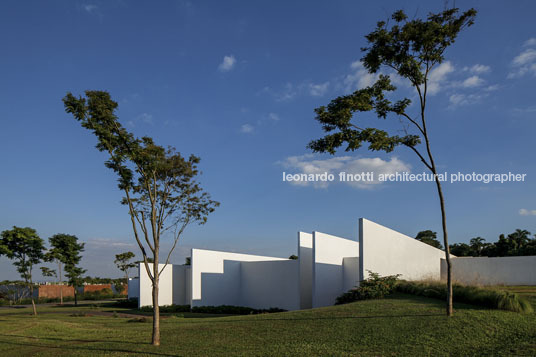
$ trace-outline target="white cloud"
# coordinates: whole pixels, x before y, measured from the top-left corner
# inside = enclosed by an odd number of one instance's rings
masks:
[[[536,111],[536,106],[528,106],[530,107],[520,108],[514,108],[514,112],[522,114],[527,113],[535,113]]]
[[[445,82],[448,74],[454,71],[454,67],[449,60],[442,63],[438,66],[430,71],[428,78],[428,82],[427,86],[428,94],[432,95],[436,94],[440,91],[441,87]]]
[[[490,85],[483,89],[486,91],[495,91],[499,89],[500,87],[499,85],[495,84],[494,85]]]
[[[350,66],[353,72],[345,77],[343,82],[346,91],[350,92],[370,86],[376,82],[379,76],[378,74],[370,74],[359,60],[354,62]]]
[[[137,120],[142,122],[146,124],[150,124],[153,125],[154,123],[153,117],[151,114],[147,113],[142,113],[136,118]]]
[[[454,93],[456,94],[452,94],[449,98],[450,106],[448,106],[452,109],[459,106],[468,105],[474,104],[479,102],[488,95],[486,94],[470,94]]]
[[[484,84],[485,81],[483,79],[476,75],[474,75],[464,80],[461,84],[462,87],[469,88],[476,87],[481,85]]]
[[[536,38],[531,38],[529,39],[525,42],[523,46],[526,47],[536,46]]]
[[[327,91],[329,86],[329,82],[323,82],[325,83],[317,84],[312,84],[312,82],[309,86],[309,91],[312,96],[323,96]]]
[[[307,186],[311,185],[316,188],[326,188],[332,183],[339,182],[339,173],[344,172],[348,174],[358,174],[370,172],[374,173],[374,181],[357,181],[343,182],[353,187],[361,189],[371,189],[379,186],[382,182],[378,181],[379,174],[393,174],[397,172],[410,172],[410,166],[397,158],[393,158],[387,161],[380,158],[357,158],[349,156],[336,157],[325,159],[316,159],[314,154],[308,154],[306,155],[289,157],[280,163],[285,169],[294,171],[291,174],[321,174],[326,173],[335,175],[335,180],[332,182],[319,182],[291,181],[292,185]]]
[[[86,12],[91,13],[96,10],[97,10],[98,7],[96,5],[92,4],[84,4],[83,7]]]
[[[511,64],[514,70],[509,73],[507,77],[509,79],[518,78],[524,76],[528,74],[536,75],[536,49],[528,48],[522,52],[513,59]],[[530,39],[525,43],[531,43],[535,39]]]
[[[536,58],[536,50],[531,48],[524,51],[517,56],[513,59],[512,64],[515,66],[520,66],[533,62]]]
[[[536,216],[536,210],[532,210],[524,209],[524,208],[519,210],[519,214],[523,216]]]
[[[281,91],[276,92],[272,93],[277,101],[287,101],[291,100],[297,95],[297,91],[292,83],[288,82]]]
[[[248,124],[243,124],[241,127],[240,131],[243,133],[252,133],[254,131],[254,127],[252,125]]]
[[[275,121],[279,121],[280,119],[279,115],[275,113],[269,113],[268,116],[269,119]]]
[[[219,71],[222,72],[227,72],[231,70],[232,70],[235,65],[236,61],[236,58],[232,55],[228,56],[224,56],[223,60],[218,67]]]
[[[154,119],[152,114],[146,113],[142,113],[138,115],[133,119],[127,121],[126,124],[131,127],[136,127],[138,123],[139,124],[143,124],[154,125]]]
[[[471,67],[464,67],[463,70],[466,71],[477,74],[481,74],[490,72],[491,69],[490,66],[488,66],[480,64],[476,64]]]

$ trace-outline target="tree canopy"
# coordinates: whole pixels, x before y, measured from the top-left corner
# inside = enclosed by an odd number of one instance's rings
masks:
[[[532,239],[530,236],[531,234],[528,230],[516,229],[516,231],[507,235],[501,234],[496,242],[491,243],[480,237],[472,238],[469,243],[457,243],[450,246],[452,254],[458,256],[471,256],[475,257],[482,256],[494,257],[511,256],[523,256],[536,255],[536,234]]]
[[[26,283],[32,283],[32,271],[33,267],[41,262],[44,257],[44,242],[39,236],[35,230],[29,227],[22,228],[14,226],[13,229],[9,230],[3,231],[1,235],[0,246],[0,253],[10,259],[13,260],[17,270]]]
[[[437,233],[430,230],[426,230],[424,231],[420,231],[415,238],[415,239],[439,249],[443,249],[443,247],[437,238]]]
[[[0,255],[6,255],[9,259],[13,260],[17,270],[29,288],[32,301],[33,313],[37,316],[37,312],[33,296],[33,291],[34,287],[32,277],[32,273],[33,267],[41,262],[44,257],[44,242],[39,236],[35,230],[29,227],[22,228],[14,226],[12,230],[7,230],[2,232],[0,242]]]
[[[322,124],[322,129],[329,134],[309,143],[309,148],[316,152],[326,152],[334,154],[336,149],[346,143],[345,151],[355,151],[367,142],[369,150],[391,152],[397,145],[403,145],[411,149],[416,153],[427,168],[432,169],[433,163],[416,149],[426,135],[426,124],[420,120],[424,114],[428,86],[428,75],[433,68],[444,61],[444,52],[455,40],[462,29],[473,24],[477,10],[471,9],[458,16],[459,9],[453,8],[437,14],[430,14],[426,21],[419,19],[408,20],[407,15],[401,10],[392,14],[393,25],[385,21],[378,22],[375,30],[366,36],[369,46],[361,49],[365,54],[361,60],[365,68],[371,73],[378,73],[382,67],[391,68],[397,75],[408,80],[417,92],[420,102],[418,106],[420,113],[417,117],[409,112],[411,100],[406,97],[394,102],[388,98],[387,94],[397,89],[391,82],[390,76],[382,73],[372,86],[358,90],[348,95],[338,97],[325,106],[315,109],[316,120]],[[385,119],[390,114],[406,119],[409,125],[403,127],[407,135],[399,136],[377,128],[364,128],[354,122],[360,118],[355,114],[373,111],[378,118]],[[414,129],[412,134],[409,129]]]
[[[131,261],[135,256],[136,255],[132,252],[128,251],[129,252],[126,252],[115,255],[115,259],[114,262],[118,268],[120,270],[125,274],[127,282],[128,282],[128,273],[129,269],[136,267],[136,263]]]

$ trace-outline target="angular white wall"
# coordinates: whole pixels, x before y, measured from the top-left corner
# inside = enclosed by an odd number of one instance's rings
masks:
[[[343,260],[343,286],[342,290],[345,292],[359,285],[359,257],[344,257]]]
[[[182,265],[173,265],[173,297],[172,295],[173,304],[178,305],[189,305],[191,295],[189,294],[190,288],[190,279],[191,275],[190,266]]]
[[[294,260],[284,260],[282,261],[268,261],[246,262],[240,262],[241,272],[241,278],[240,297],[238,305],[261,309],[266,308],[275,307],[287,310],[296,310],[300,309],[300,293],[298,261]]]
[[[312,234],[303,232],[298,232],[298,250],[299,276],[300,298],[300,309],[308,309],[312,308],[312,291],[313,269],[313,238]]]
[[[517,256],[513,257],[459,257],[451,259],[452,265],[452,275],[454,281],[466,284],[489,285],[499,284],[512,285],[536,285],[536,256]],[[441,261],[441,278],[445,281],[447,277],[446,266],[446,262],[443,258]]]
[[[172,305],[173,303],[173,265],[169,264],[164,268],[165,264],[159,264],[159,270],[162,271],[159,280],[159,306]],[[138,307],[148,306],[152,306],[152,283],[147,273],[144,263],[138,263],[139,289]],[[153,264],[149,263],[149,268],[152,273]]]
[[[411,280],[429,279],[440,280],[440,259],[445,257],[445,253],[442,251],[408,236],[363,218],[362,217],[359,221],[360,249],[360,280],[365,280],[368,276],[368,270],[379,274],[382,276],[400,274],[402,279]]]
[[[240,262],[285,261],[289,259],[234,253],[196,249],[192,249],[191,268],[191,306],[239,305],[241,297],[241,269]],[[298,280],[294,283],[298,286]]]
[[[345,290],[345,285],[344,265],[344,258],[355,258],[359,256],[359,244],[358,242],[318,232],[313,232],[313,261],[312,306],[315,307],[329,306],[334,304],[337,296],[341,295]],[[352,274],[348,272],[348,277]]]

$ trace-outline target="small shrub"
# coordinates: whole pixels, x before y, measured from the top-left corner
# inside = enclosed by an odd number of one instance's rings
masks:
[[[349,303],[360,300],[375,299],[380,299],[390,294],[394,291],[396,283],[400,275],[393,275],[382,277],[379,274],[369,271],[370,277],[360,282],[360,285],[341,295],[336,300],[336,305]]]
[[[514,293],[488,288],[458,284],[453,284],[453,301],[463,303],[494,309],[498,309],[517,312],[528,313],[533,311],[531,304],[524,298]],[[446,285],[441,282],[419,282],[399,281],[396,285],[396,291],[409,294],[444,300],[447,295]]]
[[[138,306],[138,299],[136,298],[130,298],[128,299],[120,299],[115,302],[115,306],[125,308],[137,308]]]
[[[248,307],[227,305],[213,306],[198,306],[190,307],[190,305],[167,305],[160,307],[160,312],[165,313],[183,313],[188,312],[212,314],[244,315],[254,314],[271,313],[283,312],[287,310],[278,308],[256,309]],[[146,312],[152,312],[153,308],[149,306],[140,308],[141,311]]]
[[[118,297],[118,295],[114,294],[112,290],[108,288],[103,289],[89,292],[87,292],[83,294],[82,293],[80,298],[84,300],[101,300],[110,299]]]
[[[268,309],[255,309],[248,307],[237,306],[223,305],[218,306],[204,306],[192,307],[191,312],[199,313],[218,314],[243,315],[282,312],[287,311],[282,309],[273,307]]]
[[[89,316],[86,313],[82,312],[76,312],[72,314],[69,316],[76,317],[84,317]]]
[[[175,313],[190,312],[190,305],[166,305],[164,306],[160,306],[160,312],[163,313]],[[146,312],[152,312],[153,310],[152,306],[145,306],[140,308],[141,311]],[[136,300],[136,308],[137,306],[137,298]]]

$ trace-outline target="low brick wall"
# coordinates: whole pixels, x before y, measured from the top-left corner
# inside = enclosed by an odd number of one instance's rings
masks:
[[[41,285],[34,292],[34,296],[41,298],[60,298],[60,289],[63,288],[63,297],[74,297],[74,290],[72,286],[62,285]],[[77,290],[80,294],[99,291],[106,289],[112,290],[112,284],[97,284],[93,285],[85,285]],[[123,295],[128,295],[128,287],[126,284],[123,291]]]
[[[60,289],[62,289],[62,293],[63,297],[74,297],[74,290],[72,286],[60,285],[41,285],[38,289],[38,298],[60,298]]]
[[[83,293],[93,292],[102,290],[107,289],[111,290],[111,284],[99,284],[97,285],[84,285],[83,288]]]

